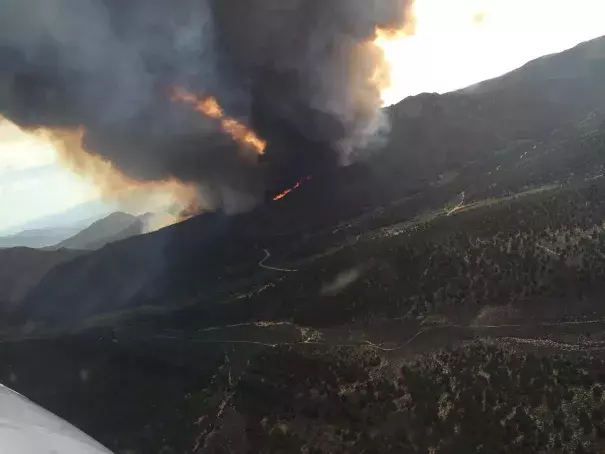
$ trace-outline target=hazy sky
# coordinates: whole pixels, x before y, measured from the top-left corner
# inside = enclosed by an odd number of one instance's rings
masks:
[[[81,203],[98,198],[100,194],[93,185],[57,164],[53,146],[23,132],[6,120],[0,120],[0,231],[34,219],[65,210]]]
[[[393,88],[383,96],[389,105],[405,97],[423,92],[445,92],[464,87],[485,79],[498,76],[540,56],[569,48],[583,41],[605,34],[605,0],[576,0],[572,2],[537,0],[416,0],[418,21],[417,35],[383,45],[393,68]],[[21,131],[6,121],[0,119],[0,230],[57,212],[99,197],[99,193],[91,183],[58,166],[52,146]]]
[[[393,87],[382,95],[387,105],[397,102],[406,96],[427,92],[444,92],[456,90],[503,74],[521,66],[529,61],[544,55],[569,49],[581,42],[605,35],[605,0],[576,0],[572,1],[542,0],[416,0],[417,29],[415,35],[383,44],[388,59],[392,66]]]

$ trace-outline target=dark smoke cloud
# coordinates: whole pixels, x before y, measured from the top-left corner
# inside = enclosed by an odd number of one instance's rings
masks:
[[[221,199],[226,187],[231,198],[239,192],[259,196],[266,181],[267,162],[260,166],[219,131],[215,123],[170,100],[169,88],[176,85],[216,96],[230,114],[245,119],[270,143],[266,160],[286,176],[336,163],[358,146],[363,146],[380,124],[380,93],[370,81],[376,68],[382,64],[380,53],[373,46],[361,44],[372,36],[375,25],[399,27],[403,22],[404,0],[3,0],[0,4],[0,114],[25,127],[86,127],[85,147],[109,159],[130,176],[141,179],[160,179],[171,177],[213,188]]]

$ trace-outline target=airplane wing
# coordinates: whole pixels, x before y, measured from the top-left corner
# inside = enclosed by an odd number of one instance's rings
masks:
[[[0,384],[0,452],[10,454],[113,454],[97,442],[72,425],[32,402],[18,393]]]

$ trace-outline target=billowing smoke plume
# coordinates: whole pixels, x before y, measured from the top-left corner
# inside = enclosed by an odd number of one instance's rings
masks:
[[[267,189],[267,173],[282,173],[287,178],[342,161],[355,147],[364,146],[380,124],[380,87],[386,83],[387,72],[380,51],[370,43],[376,27],[400,27],[404,21],[405,0],[3,0],[0,5],[0,114],[23,127],[84,128],[84,148],[111,161],[126,174],[139,180],[177,179],[198,184],[225,204],[231,199],[254,201]],[[215,96],[226,112],[250,125],[270,146],[261,162],[221,132],[215,121],[201,116],[187,106],[173,101],[169,92],[175,87],[184,87],[192,92]]]

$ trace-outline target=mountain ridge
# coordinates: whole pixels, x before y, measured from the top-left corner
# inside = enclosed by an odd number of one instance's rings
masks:
[[[0,248],[24,247],[37,248],[42,248],[51,246],[72,236],[80,231],[80,229],[76,227],[56,227],[58,228],[35,229],[24,230],[12,235],[0,237]]]
[[[233,283],[266,273],[258,264],[269,244],[272,253],[290,248],[302,237],[312,237],[331,225],[353,219],[378,207],[411,197],[419,202],[412,202],[411,213],[423,206],[437,206],[454,198],[463,190],[468,191],[481,179],[483,186],[474,189],[477,194],[493,194],[489,181],[475,172],[487,175],[482,168],[509,157],[499,153],[506,145],[522,139],[541,150],[545,160],[553,130],[575,131],[579,122],[592,112],[597,112],[596,124],[600,122],[600,111],[605,112],[605,96],[595,96],[584,88],[596,83],[597,76],[590,71],[578,70],[578,78],[564,84],[578,89],[563,91],[552,99],[553,87],[548,85],[540,90],[533,90],[534,66],[530,63],[515,74],[521,81],[509,86],[510,73],[490,82],[490,87],[500,88],[499,81],[503,84],[503,92],[494,88],[482,93],[423,94],[406,99],[388,109],[393,125],[388,144],[363,163],[314,177],[284,199],[260,207],[253,212],[229,217],[219,214],[205,214],[154,233],[110,245],[95,253],[82,257],[53,269],[28,296],[24,305],[33,317],[50,318],[57,321],[66,316],[73,320],[97,313],[142,305],[171,305],[178,301],[192,301],[200,294],[220,298],[236,287]],[[553,62],[554,67],[565,66],[561,61],[581,61],[587,49],[605,49],[605,37],[567,51],[540,59],[542,74],[549,74],[548,63]],[[463,174],[458,179],[440,189],[433,185],[446,170]],[[377,213],[375,227],[396,220]],[[554,108],[568,99],[574,107],[564,112]],[[540,172],[549,166],[541,165],[530,171]],[[530,71],[527,84],[522,76],[524,71]],[[599,66],[605,59],[605,52],[598,57]]]
[[[73,236],[62,241],[54,246],[55,250],[63,248],[79,250],[94,250],[99,249],[110,243],[121,240],[144,233],[145,228],[144,221],[145,214],[143,217],[136,216],[122,212],[114,212],[109,215],[93,223]]]

